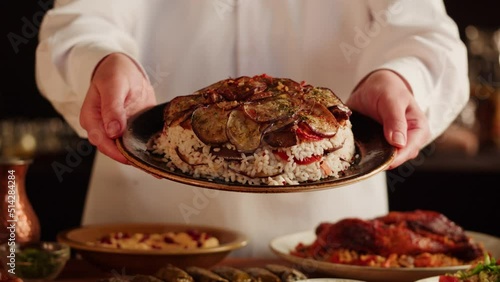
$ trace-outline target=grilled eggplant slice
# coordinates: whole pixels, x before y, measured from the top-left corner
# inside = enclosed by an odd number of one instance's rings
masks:
[[[226,266],[216,266],[211,269],[213,272],[228,280],[232,282],[255,282],[254,278],[251,275],[244,271],[234,267]]]
[[[210,101],[200,95],[189,95],[185,96],[180,96],[176,97],[169,102],[167,104],[164,110],[164,118],[165,124],[170,126],[174,120],[178,120],[182,117],[186,115],[187,113],[191,113],[195,108],[201,105],[208,104]]]
[[[239,152],[249,153],[254,151],[260,146],[261,138],[260,124],[252,120],[247,118],[244,112],[239,110],[233,110],[230,114],[227,123],[226,133],[229,140],[232,144],[234,144]]]
[[[291,117],[295,115],[300,108],[300,101],[291,98],[287,95],[279,95],[281,96],[276,96],[251,103],[245,103],[243,106],[244,111],[248,117],[257,122],[271,122],[282,119]]]
[[[150,275],[135,275],[132,280],[129,281],[132,282],[161,282],[164,280],[162,280]]]
[[[279,277],[267,269],[260,267],[249,267],[242,270],[244,271],[253,277],[255,282],[281,282],[280,277]]]
[[[228,141],[226,133],[226,129],[228,117],[230,112],[222,110],[215,104],[214,104],[203,107],[199,107],[192,113],[191,120],[191,124],[193,131],[196,135],[203,143],[213,145],[222,144]]]
[[[304,94],[303,98],[307,101],[314,101],[323,105],[328,108],[331,107],[339,105],[343,105],[342,101],[337,97],[333,91],[327,88],[323,87],[316,87],[311,89],[309,89],[311,90]]]
[[[197,282],[230,282],[230,281],[211,271],[202,267],[190,266],[185,269],[188,274],[193,277],[193,279]]]
[[[282,265],[276,264],[268,264],[264,267],[267,269],[279,277],[280,277],[281,282],[290,282],[307,279],[307,276],[303,273],[296,269]]]
[[[308,110],[300,114],[300,119],[307,124],[312,131],[316,134],[323,137],[333,137],[337,133],[339,126],[340,126],[332,112],[331,112],[324,106],[318,103],[314,103]]]
[[[324,87],[314,87],[285,78],[276,78],[264,75],[250,77],[244,76],[232,79],[225,79],[197,91],[193,94],[174,98],[165,106],[164,113],[165,127],[180,125],[184,128],[192,129],[198,138],[206,145],[221,145],[227,142],[235,145],[240,152],[252,152],[261,145],[262,137],[270,141],[266,142],[272,146],[290,147],[296,145],[296,136],[295,127],[289,132],[285,133],[279,129],[291,123],[305,122],[314,133],[323,138],[329,138],[335,135],[339,127],[345,125],[351,113],[349,109],[332,90]]]
[[[170,264],[168,264],[168,265],[159,269],[155,274],[155,276],[162,280],[166,282],[194,282],[194,281],[193,277],[188,274],[187,272],[182,269]]]
[[[298,144],[298,140],[297,136],[295,132],[295,127],[293,123],[274,131],[269,133],[268,133],[263,136],[263,140],[270,146],[278,148],[290,147]]]

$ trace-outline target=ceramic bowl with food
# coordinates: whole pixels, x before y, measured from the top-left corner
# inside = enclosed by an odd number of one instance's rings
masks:
[[[86,260],[92,264],[106,271],[115,271],[120,272],[124,271],[128,274],[151,274],[167,264],[171,264],[180,267],[194,266],[209,267],[214,265],[223,259],[232,251],[246,246],[248,242],[245,235],[236,231],[212,226],[154,223],[124,223],[122,224],[100,224],[84,226],[60,232],[57,237],[58,241],[67,244]]]
[[[49,281],[54,279],[58,276],[65,266],[70,256],[70,247],[66,244],[55,242],[38,242],[20,245],[5,243],[0,246],[0,251],[2,264],[10,274],[25,281]]]

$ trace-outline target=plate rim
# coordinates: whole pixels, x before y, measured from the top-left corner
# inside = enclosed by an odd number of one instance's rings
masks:
[[[79,251],[87,251],[101,253],[110,253],[126,255],[145,255],[162,256],[166,255],[177,256],[186,256],[195,255],[212,254],[232,251],[247,246],[249,242],[248,236],[236,230],[214,226],[204,225],[192,225],[169,223],[151,222],[149,223],[104,223],[90,224],[67,229],[61,231],[57,233],[56,238],[57,241],[68,245],[72,248]],[[221,244],[215,247],[207,248],[189,249],[181,251],[175,250],[153,250],[121,249],[98,247],[100,246],[93,246],[80,241],[74,240],[69,237],[71,233],[84,231],[93,229],[106,228],[116,228],[122,226],[147,227],[177,228],[196,229],[210,231],[219,231],[229,233],[235,237],[235,240],[231,242]]]
[[[198,178],[188,175],[159,168],[140,158],[129,150],[126,145],[124,139],[132,131],[131,126],[138,118],[154,110],[164,109],[165,102],[144,110],[131,117],[127,122],[126,130],[124,134],[115,140],[115,144],[120,152],[129,162],[133,166],[152,175],[157,178],[163,178],[180,183],[209,189],[230,191],[237,192],[262,193],[277,193],[300,192],[306,192],[337,188],[359,182],[371,177],[385,170],[390,164],[395,157],[397,149],[386,142],[383,132],[378,132],[383,140],[387,149],[387,158],[381,160],[375,168],[359,175],[354,175],[343,178],[328,178],[312,182],[306,182],[293,185],[249,185],[233,182],[223,182],[219,180],[211,180],[203,177]],[[371,122],[377,122],[372,119],[355,111],[352,111],[354,115]],[[360,140],[354,136],[357,148]]]
[[[430,277],[423,278],[415,281],[413,282],[439,282],[439,280],[440,276],[432,276]]]
[[[316,236],[313,229],[303,231],[287,234],[273,238],[269,243],[269,247],[273,253],[282,258],[291,262],[299,261],[300,260],[309,262],[319,266],[334,268],[339,268],[355,270],[364,270],[374,272],[385,272],[389,271],[392,273],[402,273],[406,272],[411,273],[424,272],[428,272],[432,273],[438,271],[446,271],[446,272],[462,270],[471,266],[467,265],[444,267],[427,267],[399,268],[387,268],[367,266],[360,266],[344,264],[325,262],[307,258],[301,258],[282,252],[275,248],[277,242],[291,236],[310,236],[308,237]],[[500,238],[495,236],[480,232],[469,230],[464,230],[468,235],[477,236],[484,236],[500,241]],[[317,268],[323,271],[323,269]]]
[[[302,280],[299,281],[302,282],[366,282],[368,281],[354,279],[348,278],[342,278],[324,277],[316,277],[314,278],[309,278]]]

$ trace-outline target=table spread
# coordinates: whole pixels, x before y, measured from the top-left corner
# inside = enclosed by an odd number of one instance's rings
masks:
[[[106,271],[101,270],[93,265],[92,265],[84,260],[77,258],[71,258],[66,265],[64,269],[55,281],[60,282],[95,282],[101,279],[113,277],[113,275],[122,275],[127,274],[126,270]],[[272,258],[268,258],[264,259],[260,258],[226,258],[218,264],[221,265],[227,265],[236,267],[263,266],[266,264],[275,263],[291,266],[290,263],[283,260]]]

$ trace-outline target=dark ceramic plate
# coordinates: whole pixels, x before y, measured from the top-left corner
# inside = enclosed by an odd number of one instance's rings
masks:
[[[262,185],[245,185],[238,183],[229,183],[222,180],[220,181],[194,177],[178,171],[170,171],[163,162],[157,160],[146,151],[147,142],[151,137],[163,128],[163,109],[166,104],[160,104],[140,113],[128,121],[127,128],[123,136],[116,141],[118,147],[122,154],[135,166],[155,176],[190,185],[212,189],[243,192],[268,193],[301,192],[335,188],[363,180],[384,170],[391,162],[395,155],[395,148],[386,142],[381,125],[367,117],[355,112],[351,116],[352,127],[356,143],[356,148],[360,157],[357,162],[339,178],[330,178],[312,182],[308,182],[295,185],[274,186]]]

